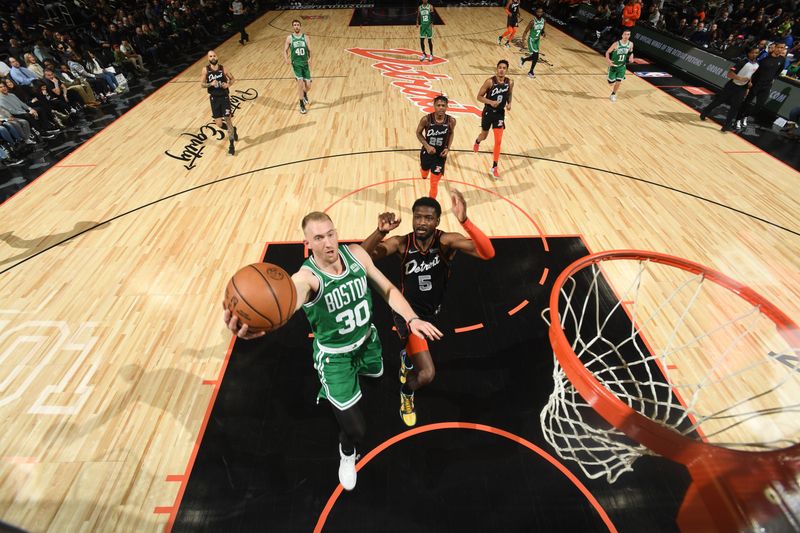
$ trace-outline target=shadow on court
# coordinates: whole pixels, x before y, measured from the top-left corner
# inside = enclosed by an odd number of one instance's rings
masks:
[[[13,230],[0,235],[0,239],[13,248],[20,249],[25,249],[26,251],[17,255],[0,259],[0,265],[4,265],[27,258],[42,250],[52,246],[60,244],[80,234],[96,229],[103,229],[109,225],[91,221],[81,221],[75,223],[73,229],[63,232],[40,236],[27,239],[15,236]]]

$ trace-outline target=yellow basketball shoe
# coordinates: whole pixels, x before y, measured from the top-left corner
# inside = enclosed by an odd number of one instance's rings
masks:
[[[408,395],[404,394],[401,390],[400,395],[401,402],[400,409],[400,414],[403,421],[408,427],[412,427],[416,425],[416,414],[414,404],[414,394]]]

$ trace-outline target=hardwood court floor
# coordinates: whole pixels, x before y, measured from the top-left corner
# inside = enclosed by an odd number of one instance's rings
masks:
[[[367,58],[346,49],[417,48],[414,27],[349,27],[350,10],[269,12],[250,27],[251,43],[241,48],[233,38],[217,50],[222,63],[240,79],[236,119],[241,138],[235,158],[226,155],[227,142],[201,138],[210,116],[206,95],[197,83],[203,58],[0,207],[0,408],[4,429],[0,439],[0,518],[34,531],[87,529],[158,530],[169,521],[232,340],[220,321],[220,301],[227,278],[240,266],[260,259],[265,243],[300,240],[299,219],[309,210],[329,209],[342,238],[361,238],[373,230],[378,212],[394,209],[407,219],[398,231],[408,231],[409,205],[428,188],[418,177],[415,129],[422,112]],[[581,234],[592,251],[619,248],[651,249],[701,262],[752,286],[796,321],[800,319],[800,206],[796,172],[738,138],[698,120],[697,114],[643,81],[629,75],[615,104],[608,101],[603,58],[551,27],[542,47],[555,68],[539,65],[535,82],[514,66],[517,54],[494,44],[506,20],[500,8],[441,8],[445,26],[436,28],[435,53],[447,62],[406,65],[431,73],[430,86],[463,106],[476,106],[475,93],[500,58],[509,58],[516,86],[503,142],[502,181],[489,179],[491,135],[478,157],[470,152],[480,119],[460,112],[443,192],[455,184],[465,192],[471,218],[490,235]],[[293,17],[323,16],[302,21],[312,43],[314,84],[309,114],[299,115],[290,68],[281,62],[282,47]],[[442,229],[459,229],[449,212],[442,220]],[[403,51],[383,54],[393,60],[408,58]]]

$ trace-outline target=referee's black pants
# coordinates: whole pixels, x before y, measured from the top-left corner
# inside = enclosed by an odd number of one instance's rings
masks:
[[[726,103],[730,105],[723,128],[728,129],[732,129],[742,103],[747,93],[747,85],[741,86],[729,81],[717,94],[711,102],[701,112],[701,117],[707,116],[717,107],[722,104]]]

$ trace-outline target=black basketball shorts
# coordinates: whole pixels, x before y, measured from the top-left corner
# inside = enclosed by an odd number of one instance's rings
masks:
[[[210,96],[210,102],[212,113],[212,118],[215,119],[232,116],[230,101],[229,96]]]
[[[481,128],[483,131],[487,131],[491,128],[505,129],[505,122],[504,120],[505,116],[504,109],[500,111],[494,111],[486,109],[482,112],[481,124]]]
[[[437,154],[428,154],[426,150],[423,147],[420,153],[420,166],[422,170],[429,171],[429,170],[434,174],[440,175],[444,173],[445,164],[446,160]]]

